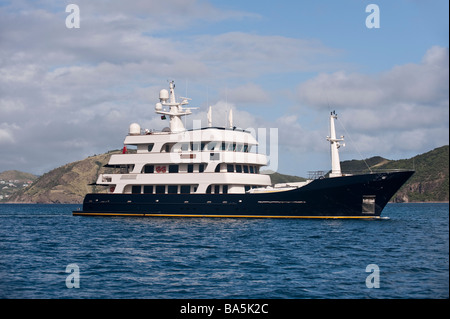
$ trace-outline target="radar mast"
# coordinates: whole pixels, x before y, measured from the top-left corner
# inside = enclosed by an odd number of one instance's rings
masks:
[[[332,177],[338,177],[342,176],[338,149],[339,149],[341,145],[339,142],[345,141],[344,140],[344,136],[340,136],[342,137],[340,139],[336,138],[335,124],[334,122],[336,118],[337,120],[337,114],[333,111],[330,116],[330,136],[327,137],[327,139],[330,143],[331,150],[331,154],[332,170],[329,176]],[[342,144],[344,147],[345,145],[346,144]]]
[[[156,113],[166,115],[168,115],[170,120],[170,129],[171,133],[182,132],[186,130],[181,119],[182,116],[193,114],[190,110],[194,108],[186,108],[182,106],[189,104],[189,98],[183,97],[179,97],[182,99],[180,103],[176,101],[175,92],[175,85],[173,80],[169,84],[169,91],[162,89],[159,96],[160,102],[156,104],[155,109]],[[169,107],[169,111],[163,109],[163,105]]]

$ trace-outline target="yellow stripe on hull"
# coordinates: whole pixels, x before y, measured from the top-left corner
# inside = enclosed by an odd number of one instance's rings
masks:
[[[301,218],[306,219],[381,219],[381,216],[283,216],[261,215],[220,215],[186,214],[155,214],[143,213],[139,214],[133,213],[93,213],[77,212],[73,212],[74,216],[127,216],[152,217],[196,217],[219,218],[284,218],[297,219]]]

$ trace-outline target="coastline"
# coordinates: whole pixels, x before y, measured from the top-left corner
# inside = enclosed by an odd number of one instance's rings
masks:
[[[81,205],[84,203],[80,202],[70,202],[64,203],[44,202],[0,202],[0,206],[2,204],[36,204],[57,205]],[[417,201],[403,202],[391,202],[391,201],[387,203],[390,204],[446,204],[444,203],[449,204],[449,201],[431,201],[421,202]]]

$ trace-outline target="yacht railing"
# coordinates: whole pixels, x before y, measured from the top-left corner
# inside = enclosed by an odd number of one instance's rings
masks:
[[[414,169],[408,169],[404,168],[406,169],[375,169],[367,170],[369,169],[361,170],[343,170],[342,172],[342,176],[362,175],[365,174],[377,174],[384,173],[399,172],[410,171]],[[314,180],[328,177],[331,171],[326,171],[320,170],[318,171],[308,171],[308,179]]]

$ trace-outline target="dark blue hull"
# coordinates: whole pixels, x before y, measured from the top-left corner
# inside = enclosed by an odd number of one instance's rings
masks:
[[[301,188],[281,192],[246,194],[86,194],[81,211],[74,211],[72,215],[92,215],[151,216],[198,217],[255,217],[278,218],[375,218],[379,217],[383,209],[390,199],[414,172],[410,171],[381,173],[318,179]]]

